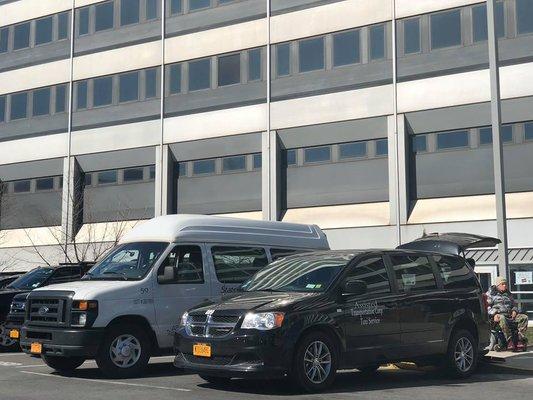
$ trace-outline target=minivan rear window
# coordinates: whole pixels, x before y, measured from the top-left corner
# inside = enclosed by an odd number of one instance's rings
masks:
[[[393,266],[398,288],[403,291],[413,291],[434,289],[437,287],[435,277],[430,263],[428,258],[424,256],[412,255],[392,255],[390,258]]]
[[[268,264],[268,260],[266,252],[264,248],[255,248],[226,246],[213,246],[211,249],[212,256],[218,281],[222,283],[233,283],[240,284],[251,278],[257,271]]]
[[[474,275],[470,269],[463,260],[457,257],[454,257],[442,255],[436,255],[434,259],[438,267],[445,288],[463,288],[477,286],[476,280]]]

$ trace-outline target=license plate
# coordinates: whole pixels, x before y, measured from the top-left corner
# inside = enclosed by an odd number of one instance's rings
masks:
[[[9,335],[11,339],[19,339],[20,335],[19,331],[15,329],[11,329],[13,330],[10,330],[10,334]]]
[[[211,357],[211,345],[207,344],[199,343],[193,345],[193,354],[194,356],[203,357]]]
[[[33,354],[41,354],[42,352],[42,344],[40,343],[32,343],[31,345],[30,352]]]

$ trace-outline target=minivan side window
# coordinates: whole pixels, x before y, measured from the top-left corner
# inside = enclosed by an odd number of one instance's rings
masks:
[[[271,248],[270,251],[272,261],[275,261],[282,258],[301,252],[301,251],[293,249],[279,249]]]
[[[428,257],[415,255],[391,255],[390,257],[393,267],[398,287],[402,291],[415,291],[433,289],[437,288],[435,277]]]
[[[250,278],[260,269],[268,264],[267,254],[264,248],[254,248],[225,246],[212,246],[211,251],[214,265],[218,281],[222,283],[242,283]]]
[[[475,287],[477,286],[476,280],[473,273],[463,260],[457,257],[437,255],[433,257],[438,267],[445,288],[450,289],[456,288]]]
[[[347,275],[346,281],[352,281],[359,280],[365,282],[367,286],[367,293],[372,294],[378,294],[389,293],[391,292],[391,288],[385,264],[382,257],[377,256],[375,257],[367,258],[358,263]]]
[[[49,281],[49,284],[55,284],[68,282],[82,278],[81,277],[80,268],[61,268],[53,272],[52,276]]]
[[[202,251],[200,246],[192,245],[178,245],[173,248],[161,266],[158,271],[158,275],[162,275],[165,267],[170,266],[176,268],[177,276],[175,281],[166,283],[167,284],[189,284],[204,283],[204,279],[202,255]]]

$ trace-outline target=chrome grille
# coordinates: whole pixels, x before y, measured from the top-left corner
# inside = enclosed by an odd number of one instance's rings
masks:
[[[239,315],[223,315],[204,314],[200,315],[189,315],[187,322],[186,328],[188,336],[201,337],[222,337],[231,333],[239,321],[240,317]]]
[[[28,303],[28,319],[32,324],[45,325],[59,325],[65,323],[66,300],[55,298],[31,298]]]

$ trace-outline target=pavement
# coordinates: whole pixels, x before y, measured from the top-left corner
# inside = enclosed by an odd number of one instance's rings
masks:
[[[192,400],[249,400],[252,396],[256,400],[293,399],[312,399],[342,400],[349,399],[390,400],[412,400],[416,399],[431,400],[471,400],[493,398],[502,398],[506,400],[520,400],[531,398],[533,391],[533,372],[502,366],[508,362],[483,362],[474,376],[464,380],[452,380],[436,372],[383,367],[374,375],[366,376],[355,370],[340,372],[332,388],[325,393],[309,395],[298,392],[286,381],[256,381],[234,380],[228,385],[218,387],[207,383],[196,375],[183,373],[172,366],[172,357],[157,357],[152,359],[146,374],[140,378],[121,380],[106,379],[101,375],[93,361],[88,361],[69,377],[59,375],[45,365],[40,359],[30,357],[22,353],[2,353],[0,357],[0,400],[94,400],[98,399],[157,400],[183,399]],[[509,361],[526,359],[530,367],[533,362],[530,352],[511,356]]]
[[[487,361],[493,363],[497,364],[502,367],[515,369],[525,371],[529,371],[533,373],[533,350],[529,350],[531,351],[517,353],[509,352],[496,352],[490,351],[485,357]]]

